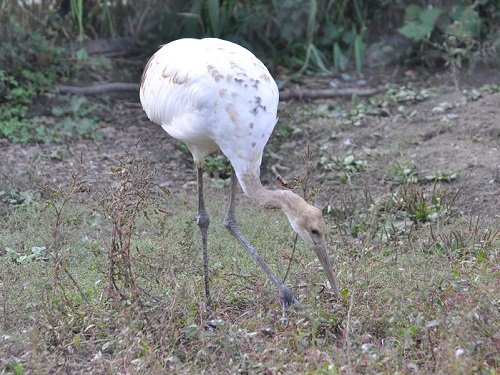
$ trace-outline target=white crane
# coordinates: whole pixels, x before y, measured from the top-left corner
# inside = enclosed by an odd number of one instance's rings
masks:
[[[276,276],[240,231],[235,216],[235,197],[238,180],[246,196],[265,208],[281,209],[287,217],[292,227],[316,253],[334,292],[338,297],[338,292],[330,261],[327,255],[325,237],[327,229],[320,210],[304,201],[299,195],[287,190],[270,190],[263,187],[260,180],[260,166],[264,148],[277,122],[277,110],[279,98],[278,87],[264,64],[245,48],[231,42],[213,38],[201,39],[181,39],[166,44],[151,57],[146,66],[141,80],[140,97],[143,108],[150,120],[162,126],[167,133],[186,144],[193,156],[197,172],[198,194],[198,211],[197,222],[201,232],[204,273],[205,292],[208,306],[210,305],[207,240],[209,217],[205,208],[203,190],[203,168],[206,156],[220,149],[229,160],[233,168],[230,197],[224,224],[229,231],[245,248],[279,290],[281,303],[283,308],[297,301],[291,292]]]

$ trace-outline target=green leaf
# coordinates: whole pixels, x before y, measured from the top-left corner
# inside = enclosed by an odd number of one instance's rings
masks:
[[[425,26],[419,23],[413,22],[409,22],[398,30],[398,31],[407,38],[412,40],[418,42],[424,39],[432,30]]]
[[[487,260],[488,260],[488,258],[484,249],[480,249],[482,250],[479,250],[476,256],[478,262],[483,262]]]
[[[308,19],[307,26],[307,42],[312,43],[315,28],[316,24],[317,4],[317,0],[310,0],[309,5]]]
[[[75,56],[77,60],[78,61],[82,61],[80,62],[86,61],[90,58],[89,57],[87,50],[85,48],[81,48],[76,51]]]
[[[32,252],[33,257],[42,257],[44,254],[46,250],[46,247],[44,246],[39,247],[37,246],[33,246],[31,250]]]
[[[418,20],[419,14],[420,14],[422,10],[421,6],[420,6],[416,4],[411,4],[406,7],[405,13],[404,20],[408,22]]]
[[[361,11],[361,7],[359,3],[359,0],[355,0],[353,1],[353,5],[355,12],[356,18],[359,25],[364,25],[364,21],[363,12]]]
[[[433,29],[438,19],[442,12],[442,10],[438,8],[427,8],[422,11],[419,16],[419,20],[421,21],[423,25],[425,25],[430,28]]]
[[[418,42],[429,36],[431,34],[435,27],[437,20],[442,12],[442,10],[438,8],[430,8],[419,11],[421,12],[418,15],[418,19],[413,19],[413,14],[411,21],[407,20],[405,25],[398,30],[401,34],[410,39],[416,42]]]
[[[186,35],[191,37],[196,35],[196,30],[198,29],[199,19],[201,19],[201,16],[203,5],[204,0],[194,0],[190,10],[190,16],[186,18],[185,23],[185,29]]]
[[[22,375],[24,372],[24,368],[22,363],[18,362],[14,363],[7,364],[7,369],[11,371],[16,375]]]
[[[354,41],[354,53],[356,69],[357,72],[360,73],[362,68],[363,54],[364,50],[364,46],[361,35],[357,34]]]
[[[453,11],[452,17],[455,21],[455,23],[449,25],[447,32],[459,38],[474,38],[479,36],[481,25],[481,19],[477,12],[471,7],[458,7]]]
[[[194,325],[190,325],[184,328],[184,336],[186,339],[190,339],[197,335],[198,331],[198,326]]]
[[[329,73],[331,73],[324,63],[325,58],[323,54],[312,44],[310,45],[311,53],[311,58],[314,63],[324,72],[328,74]]]
[[[151,350],[151,346],[147,343],[143,341],[140,341],[140,345],[142,349],[146,352],[150,351]]]
[[[18,253],[14,250],[9,248],[5,248],[6,253],[9,258],[13,261],[17,262],[18,258],[19,260],[20,254]]]
[[[350,295],[349,290],[347,288],[343,288],[345,289],[342,289],[341,293],[341,297],[345,299],[346,298]]]
[[[219,37],[221,32],[220,17],[220,4],[219,0],[208,0],[207,3],[210,22],[213,36],[215,37]]]
[[[344,70],[347,63],[347,58],[343,53],[338,42],[335,42],[333,46],[333,62],[335,70],[339,71],[340,70]]]

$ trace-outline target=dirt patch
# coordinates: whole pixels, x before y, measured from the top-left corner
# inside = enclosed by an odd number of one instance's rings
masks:
[[[416,175],[424,180],[427,176],[430,184],[434,183],[431,177],[441,174],[457,176],[448,184],[450,188],[460,189],[459,199],[456,204],[462,212],[492,218],[500,213],[500,151],[499,147],[500,115],[500,97],[499,93],[489,95],[476,101],[466,101],[463,95],[457,93],[449,87],[441,87],[434,90],[434,97],[412,106],[406,112],[415,114],[408,119],[398,115],[382,118],[367,118],[363,126],[347,128],[334,128],[336,140],[332,141],[331,152],[338,153],[347,142],[363,158],[368,159],[367,171],[354,177],[358,186],[366,185],[375,196],[393,188],[394,184],[388,181],[388,171],[391,164],[408,162],[414,165]],[[337,197],[335,189],[329,189],[330,199]]]

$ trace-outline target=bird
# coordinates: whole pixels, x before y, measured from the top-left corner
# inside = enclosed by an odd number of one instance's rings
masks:
[[[185,144],[192,155],[197,174],[198,209],[197,220],[201,236],[205,295],[207,311],[211,303],[209,283],[208,237],[209,217],[205,205],[203,174],[206,156],[220,150],[231,163],[231,180],[227,211],[224,218],[224,226],[242,245],[279,291],[280,304],[285,312],[285,308],[298,302],[288,287],[278,278],[240,230],[236,217],[236,198],[238,182],[244,192],[252,201],[265,208],[281,210],[286,216],[292,228],[317,255],[335,296],[339,294],[328,253],[325,237],[327,230],[321,211],[290,190],[264,188],[260,178],[260,167],[264,150],[278,120],[277,116],[279,97],[278,86],[266,67],[251,51],[235,43],[217,38],[183,38],[166,43],[149,59],[143,71],[140,87],[140,100],[144,111],[152,122],[160,125],[169,135]]]

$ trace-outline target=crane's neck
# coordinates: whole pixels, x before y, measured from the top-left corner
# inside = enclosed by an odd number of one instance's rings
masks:
[[[237,174],[239,181],[246,195],[262,207],[272,209],[281,209],[287,216],[298,208],[307,203],[298,195],[288,190],[270,190],[263,187],[258,174],[248,173]]]

